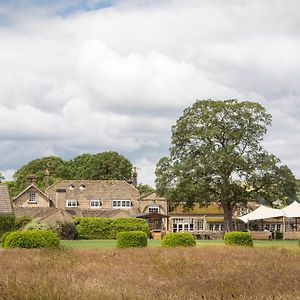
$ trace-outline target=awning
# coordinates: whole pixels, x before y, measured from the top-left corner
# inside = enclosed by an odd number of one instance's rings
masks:
[[[295,201],[281,210],[285,213],[286,217],[291,218],[300,218],[300,203],[299,203],[296,201]]]
[[[257,209],[241,217],[238,217],[238,220],[239,219],[245,223],[247,223],[250,221],[254,220],[258,220],[272,218],[281,217],[286,216],[283,210],[271,208],[263,205],[260,205]]]

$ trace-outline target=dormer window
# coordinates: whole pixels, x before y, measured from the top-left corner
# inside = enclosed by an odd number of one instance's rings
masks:
[[[85,188],[85,185],[84,184],[80,184],[80,185],[79,189],[82,190],[86,189]]]
[[[36,193],[29,193],[28,203],[37,203],[36,198]]]
[[[70,184],[69,188],[70,190],[74,190],[75,189],[75,185],[74,184]]]

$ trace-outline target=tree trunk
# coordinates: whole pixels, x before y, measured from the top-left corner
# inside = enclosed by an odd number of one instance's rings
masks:
[[[233,229],[232,213],[232,209],[231,204],[226,202],[223,202],[221,203],[224,211],[224,230],[227,231],[232,231]]]

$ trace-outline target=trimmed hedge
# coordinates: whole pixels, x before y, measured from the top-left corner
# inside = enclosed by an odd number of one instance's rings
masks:
[[[176,247],[181,246],[185,247],[190,246],[194,246],[197,244],[196,243],[195,239],[191,233],[185,232],[180,232],[178,233],[168,233],[165,235],[164,236],[161,242],[161,246],[166,247]]]
[[[2,236],[5,232],[14,230],[15,226],[15,215],[13,214],[3,214],[1,215],[0,216],[0,236]]]
[[[143,219],[133,218],[121,218],[117,219],[107,218],[94,218],[76,218],[74,222],[77,230],[79,239],[116,239],[119,232],[132,231],[144,231],[148,236],[149,232],[149,227],[147,221]]]
[[[7,235],[5,238],[3,246],[7,248],[36,248],[55,247],[59,246],[60,241],[57,235],[53,232],[49,230],[20,230],[18,231],[14,231]]]
[[[226,232],[224,236],[224,239],[225,245],[231,245],[248,246],[253,247],[253,240],[250,232]]]
[[[119,232],[117,235],[117,248],[122,248],[141,247],[146,247],[147,245],[147,236],[145,232],[139,231],[131,231],[129,232]]]

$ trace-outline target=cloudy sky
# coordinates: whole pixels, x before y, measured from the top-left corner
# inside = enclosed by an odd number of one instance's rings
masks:
[[[137,0],[27,0],[0,0],[0,169],[8,180],[16,169],[33,159],[48,155],[55,155],[68,159],[83,153],[96,153],[113,149],[124,155],[139,168],[139,181],[153,185],[155,165],[161,157],[168,154],[171,128],[183,110],[197,99],[222,99],[234,98],[262,103],[273,116],[273,124],[264,140],[265,147],[279,157],[300,179],[300,16],[300,2],[296,0]]]

